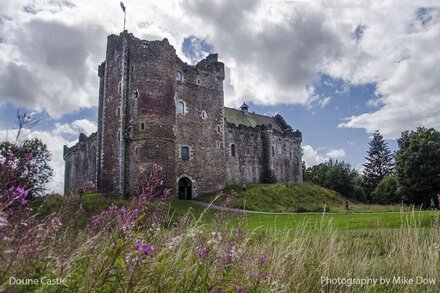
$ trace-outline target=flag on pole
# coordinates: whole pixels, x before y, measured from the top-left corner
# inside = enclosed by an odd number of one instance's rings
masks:
[[[120,5],[121,7],[124,13],[125,13],[125,11],[126,7],[124,5],[122,1],[121,0]]]

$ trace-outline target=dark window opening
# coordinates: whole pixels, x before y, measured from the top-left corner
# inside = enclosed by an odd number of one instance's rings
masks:
[[[234,157],[236,156],[236,151],[235,146],[233,143],[231,146],[231,156]]]
[[[181,147],[181,159],[184,160],[189,160],[189,148],[187,147]]]
[[[142,122],[140,124],[140,129],[141,131],[145,130],[145,124],[146,123]]]
[[[272,156],[275,156],[275,149],[273,145],[272,148]]]

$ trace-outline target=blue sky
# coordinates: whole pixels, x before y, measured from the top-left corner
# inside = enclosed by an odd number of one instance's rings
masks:
[[[126,0],[127,14],[127,29],[141,39],[154,40],[166,38],[174,46],[179,57],[190,64],[194,64],[212,52],[218,53],[226,69],[226,78],[224,82],[225,106],[237,108],[245,101],[255,113],[270,115],[281,114],[289,124],[303,132],[304,159],[308,166],[322,162],[331,157],[349,162],[354,168],[361,168],[371,133],[377,129],[384,135],[392,150],[396,149],[395,139],[399,137],[401,131],[414,129],[419,126],[440,128],[440,73],[438,49],[440,45],[440,7],[437,1],[368,0],[360,2],[315,0],[311,1],[195,0],[173,0],[160,2],[151,0]],[[58,1],[36,0],[5,0],[0,11],[0,139],[13,138],[17,107],[41,120],[36,127],[24,131],[24,137],[38,137],[48,144],[53,156],[54,177],[48,189],[62,192],[63,171],[62,146],[75,144],[80,131],[89,134],[96,130],[98,85],[97,66],[104,60],[107,35],[121,32],[123,16],[118,1],[108,1],[102,10],[102,1],[94,0]]]

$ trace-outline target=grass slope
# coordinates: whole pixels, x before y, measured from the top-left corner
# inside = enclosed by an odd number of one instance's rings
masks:
[[[230,185],[222,191],[227,194],[233,191],[237,192],[238,198],[232,207],[256,211],[275,212],[324,212],[344,212],[344,208],[345,198],[336,192],[310,183],[289,183],[285,184],[249,184],[246,192],[243,192],[240,185]],[[350,210],[353,212],[369,212],[400,211],[400,205],[390,206],[370,205],[355,203],[350,203]],[[197,200],[208,202],[212,201],[215,196],[215,194],[199,196]],[[215,202],[219,204],[222,202]]]

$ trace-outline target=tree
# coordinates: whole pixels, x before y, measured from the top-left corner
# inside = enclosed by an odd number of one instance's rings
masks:
[[[385,176],[377,186],[373,192],[372,191],[371,197],[372,201],[378,203],[382,204],[386,204],[397,203],[401,201],[401,198],[397,192],[397,181],[395,176],[393,175],[389,175],[391,176]]]
[[[383,137],[377,129],[373,134],[373,138],[369,144],[370,147],[367,153],[366,162],[363,166],[364,167],[363,176],[364,188],[366,192],[367,196],[371,198],[371,194],[384,177],[389,175],[392,173],[394,165],[393,156],[387,144],[383,139]]]
[[[10,179],[2,175],[6,172],[2,172],[1,183],[2,189],[20,186],[26,188],[30,196],[37,196],[43,194],[45,187],[53,173],[52,168],[48,165],[51,159],[51,155],[46,146],[40,139],[35,138],[33,139],[28,139],[21,143],[20,145],[8,142],[4,142],[0,143],[0,164],[2,168],[2,171],[9,169],[10,170],[9,174],[13,174]]]
[[[364,197],[362,188],[360,184],[361,180],[357,170],[351,169],[351,165],[342,161],[340,162],[331,159],[328,161],[306,169],[304,176],[305,180],[314,183],[323,187],[331,189],[338,192],[343,196],[361,200],[363,200]]]
[[[419,128],[415,131],[404,131],[398,141],[399,149],[396,158],[396,171],[399,195],[403,197],[406,202],[420,204],[424,203],[429,204],[431,198],[435,196],[440,190],[440,132],[433,129]]]

